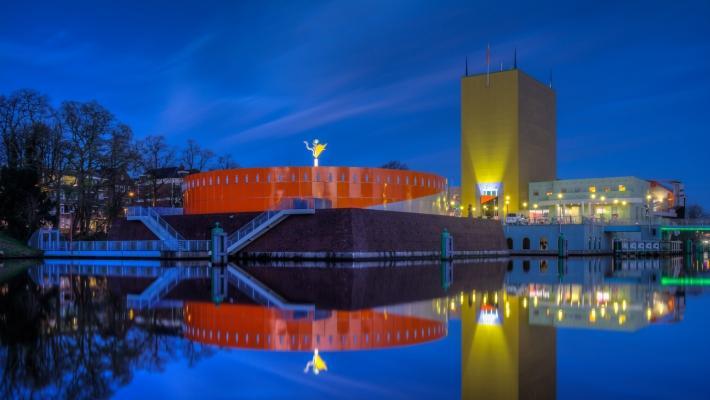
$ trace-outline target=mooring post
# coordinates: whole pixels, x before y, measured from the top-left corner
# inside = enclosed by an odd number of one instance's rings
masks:
[[[442,232],[440,237],[441,243],[440,259],[444,260],[448,260],[453,259],[454,253],[453,240],[453,236],[449,233],[446,227]]]
[[[226,234],[217,222],[214,227],[211,231],[211,240],[210,244],[211,256],[211,261],[213,265],[224,265],[227,263],[226,242]]]

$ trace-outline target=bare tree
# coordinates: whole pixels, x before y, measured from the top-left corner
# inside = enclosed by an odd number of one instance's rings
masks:
[[[142,141],[139,146],[142,157],[142,165],[144,170],[144,174],[148,181],[150,186],[149,198],[152,206],[156,206],[158,197],[159,190],[164,184],[158,175],[161,169],[170,166],[174,161],[175,152],[173,148],[168,145],[164,136],[160,135],[156,136],[148,136]],[[146,194],[141,194],[144,198]]]
[[[408,166],[404,163],[399,161],[394,160],[386,163],[381,166],[380,168],[388,169],[405,170],[409,170]]]
[[[81,103],[72,101],[62,103],[60,110],[61,119],[68,141],[69,159],[68,166],[74,179],[73,185],[76,202],[75,217],[72,223],[72,232],[77,228],[80,235],[85,235],[90,231],[92,218],[99,205],[100,170],[107,145],[107,141],[115,122],[113,115],[96,102]]]
[[[114,219],[122,215],[124,205],[131,187],[131,179],[128,173],[135,169],[140,160],[139,151],[135,142],[133,141],[131,128],[123,124],[119,124],[110,132],[107,144],[107,150],[103,160],[102,171],[103,184],[106,197],[103,205],[104,211],[107,221],[107,226],[110,226]]]
[[[212,169],[226,169],[239,168],[239,164],[233,160],[231,154],[226,153],[219,156],[216,163]]]
[[[195,170],[203,171],[209,163],[215,156],[211,150],[200,147],[198,143],[191,139],[189,139],[185,148],[181,154],[181,161],[186,170],[190,171]]]

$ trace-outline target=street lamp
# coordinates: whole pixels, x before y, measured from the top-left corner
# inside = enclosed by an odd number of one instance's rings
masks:
[[[557,197],[559,201],[559,206],[560,214],[562,215],[558,216],[563,218],[565,213],[564,212],[564,205],[562,201],[563,197],[564,197],[563,193],[559,193],[558,192]],[[560,220],[560,224],[561,222],[561,218],[559,218]]]

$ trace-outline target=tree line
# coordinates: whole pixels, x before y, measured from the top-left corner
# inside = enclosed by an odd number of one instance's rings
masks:
[[[136,138],[131,128],[98,102],[63,101],[55,108],[47,96],[34,90],[24,89],[0,96],[0,228],[21,239],[25,239],[40,226],[50,223],[57,227],[61,203],[71,203],[73,216],[70,229],[80,237],[88,236],[101,228],[96,226],[96,215],[101,215],[103,230],[115,219],[122,216],[134,179],[140,178],[148,182],[149,190],[142,194],[149,204],[156,201],[161,182],[155,171],[163,168],[182,165],[188,172],[216,168],[234,168],[236,164],[228,153],[220,156],[189,139],[183,148],[172,147],[163,135],[150,135],[140,139]]]

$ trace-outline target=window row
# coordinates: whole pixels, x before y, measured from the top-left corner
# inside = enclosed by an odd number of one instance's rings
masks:
[[[411,181],[413,185],[422,187],[444,189],[444,183],[435,179],[426,178],[418,178],[414,176]],[[191,179],[183,184],[183,190],[198,187],[210,186],[213,185],[213,179],[212,176],[195,179]],[[399,175],[394,179],[390,176],[386,176],[384,180],[385,185],[394,183],[398,185],[403,184],[410,185],[410,176],[405,176],[403,180]],[[280,175],[276,175],[276,182],[287,182],[288,176]],[[373,183],[379,184],[383,183],[382,176],[376,175]],[[234,175],[232,180],[233,184],[240,184],[240,179],[239,175]],[[245,184],[251,183],[248,175],[244,175],[241,181]],[[260,183],[260,175],[256,174],[253,178],[252,183]],[[370,183],[370,176],[366,174],[363,177],[362,183]],[[332,173],[328,173],[327,178],[327,182],[334,182],[334,177]],[[296,174],[290,174],[290,182],[297,182],[297,178]],[[341,174],[338,182],[347,182],[345,174]],[[358,183],[358,175],[353,174],[351,183]],[[221,181],[220,176],[216,176],[214,180],[214,184],[220,185]],[[272,174],[266,175],[266,183],[272,183]],[[230,176],[224,176],[224,184],[230,184]],[[308,174],[304,173],[302,181],[309,182]],[[315,181],[320,183],[321,179],[321,174],[316,174]]]

